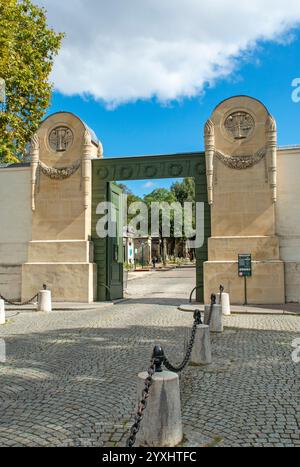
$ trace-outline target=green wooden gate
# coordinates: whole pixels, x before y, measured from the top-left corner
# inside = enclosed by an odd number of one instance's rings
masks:
[[[208,204],[205,159],[205,153],[188,153],[171,155],[135,157],[100,159],[93,160],[92,179],[92,239],[94,243],[95,259],[97,266],[97,293],[98,301],[104,301],[110,298],[115,299],[123,297],[123,249],[120,243],[120,238],[116,240],[105,238],[98,238],[96,230],[97,222],[101,216],[96,213],[99,203],[112,200],[117,209],[121,209],[120,202],[120,189],[110,182],[117,181],[194,177],[196,187],[196,202],[204,202],[204,229],[205,241],[202,247],[196,250],[196,256],[197,260],[196,271],[197,299],[201,302],[204,298],[204,288],[203,263],[208,259],[208,248],[207,241],[211,234],[210,208]],[[190,291],[186,291],[188,296]]]
[[[108,200],[114,205],[116,214],[116,236],[112,238],[107,238],[107,267],[108,271],[107,284],[111,301],[123,297],[123,265],[124,261],[123,240],[123,230],[122,213],[123,209],[122,200],[122,190],[115,183],[111,182],[108,185]]]

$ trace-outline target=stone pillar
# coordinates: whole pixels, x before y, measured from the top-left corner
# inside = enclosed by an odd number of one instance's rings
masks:
[[[162,447],[174,447],[178,445],[182,442],[183,436],[181,413],[181,407],[179,381],[179,376],[173,372],[164,371],[160,373],[155,373],[150,391],[150,395],[145,413],[137,439],[137,446]],[[138,400],[140,401],[141,395],[144,389],[144,380],[148,377],[148,373],[144,372],[138,375]]]
[[[46,282],[51,290],[53,299],[58,302],[75,302],[90,303],[96,298],[97,284],[97,267],[94,262],[93,245],[91,241],[92,230],[91,215],[91,170],[92,160],[102,156],[103,149],[95,134],[76,116],[67,112],[58,112],[45,119],[31,141],[32,183],[32,223],[31,240],[28,244],[27,262],[22,265],[21,297],[23,301],[34,294],[40,285]]]
[[[276,230],[277,170],[277,138],[276,122],[263,104],[256,99],[246,96],[236,96],[220,102],[205,125],[205,142],[208,195],[211,206],[211,237],[208,241],[208,260],[204,264],[204,302],[209,303],[211,293],[222,283],[230,293],[230,301],[236,305],[244,305],[244,281],[238,274],[238,255],[242,253],[252,254],[253,265],[252,276],[248,281],[248,303],[252,305],[257,304],[281,304],[285,302],[284,264],[280,255],[280,242]]]
[[[37,311],[40,312],[51,312],[52,310],[52,306],[51,291],[47,290],[43,290],[39,292],[38,301],[38,307]]]
[[[210,331],[216,333],[222,333],[223,331],[222,307],[221,305],[214,305],[213,308],[211,316],[210,327]],[[206,305],[205,308],[205,313],[204,320],[205,324],[209,324],[209,319],[211,307],[211,305]]]
[[[192,352],[190,363],[193,365],[208,365],[212,363],[211,346],[210,333],[210,329],[208,325],[198,325],[196,333],[195,341]],[[187,349],[187,345],[189,344],[191,337],[191,329],[188,330],[186,337],[186,347],[185,352]]]
[[[32,211],[35,211],[36,186],[37,182],[37,176],[39,161],[39,139],[37,134],[36,134],[32,137],[31,142],[30,152],[31,158],[31,172],[32,170],[31,182],[32,188],[31,193],[32,207]]]
[[[6,323],[5,314],[5,305],[4,300],[1,300],[0,298],[0,325],[2,325]]]
[[[91,167],[92,147],[92,143],[90,131],[86,130],[84,136],[83,156],[82,165],[82,173],[84,192],[84,209],[87,210],[89,206],[91,194],[90,192],[91,180]]]
[[[267,121],[267,136],[268,146],[270,157],[269,155],[270,161],[269,160],[270,169],[270,187],[272,191],[272,199],[273,203],[277,203],[277,128],[275,119],[270,115]]]
[[[229,316],[231,315],[230,298],[229,294],[224,292],[222,293],[221,304],[220,301],[220,294],[221,293],[217,294],[217,301],[222,307],[222,312],[224,316]]]

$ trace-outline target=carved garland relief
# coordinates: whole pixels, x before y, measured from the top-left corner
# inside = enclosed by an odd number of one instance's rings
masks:
[[[265,156],[267,151],[264,147],[253,155],[228,156],[219,151],[215,151],[216,157],[228,167],[232,169],[238,170],[242,170],[250,168],[259,163]]]
[[[81,160],[79,160],[75,162],[75,163],[68,167],[60,168],[56,168],[50,167],[40,161],[39,164],[40,169],[43,174],[51,179],[56,180],[64,180],[71,177],[73,175],[77,172],[81,165]]]

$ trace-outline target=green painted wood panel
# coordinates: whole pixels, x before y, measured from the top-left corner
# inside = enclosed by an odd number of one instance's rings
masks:
[[[117,221],[116,230],[118,235],[114,238],[108,238],[107,241],[107,282],[110,292],[109,296],[110,300],[123,299],[123,265],[124,261],[123,248],[123,237],[121,236],[123,232],[123,223],[121,217],[123,213],[122,198],[122,189],[112,182],[108,183],[108,200],[112,202],[116,209]]]
[[[106,286],[108,286],[107,255],[107,239],[99,238],[96,232],[96,224],[99,218],[99,217],[96,213],[97,205],[102,202],[106,202],[108,198],[108,186],[107,182],[99,182],[93,173],[92,182],[92,240],[94,244],[94,260],[97,266],[97,300],[100,302],[107,300],[107,291]]]

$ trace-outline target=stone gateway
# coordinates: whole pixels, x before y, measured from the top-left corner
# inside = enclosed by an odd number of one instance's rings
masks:
[[[204,204],[205,236],[204,245],[196,251],[198,300],[208,303],[212,292],[217,292],[220,284],[224,285],[233,304],[244,304],[244,279],[238,275],[238,255],[251,254],[252,274],[247,279],[248,304],[280,304],[300,301],[300,146],[279,148],[277,144],[277,127],[275,119],[261,102],[248,96],[235,96],[220,103],[212,113],[204,128],[205,151],[187,154],[114,159],[104,158],[102,145],[92,130],[76,116],[67,112],[60,112],[47,117],[31,140],[30,163],[0,167],[0,292],[12,300],[26,300],[46,283],[51,290],[54,301],[71,302],[90,302],[122,296],[123,259],[120,245],[96,238],[95,229],[98,218],[96,209],[99,202],[112,200],[118,211],[120,192],[113,186],[114,181],[180,177],[194,177],[196,184],[196,199]]]

